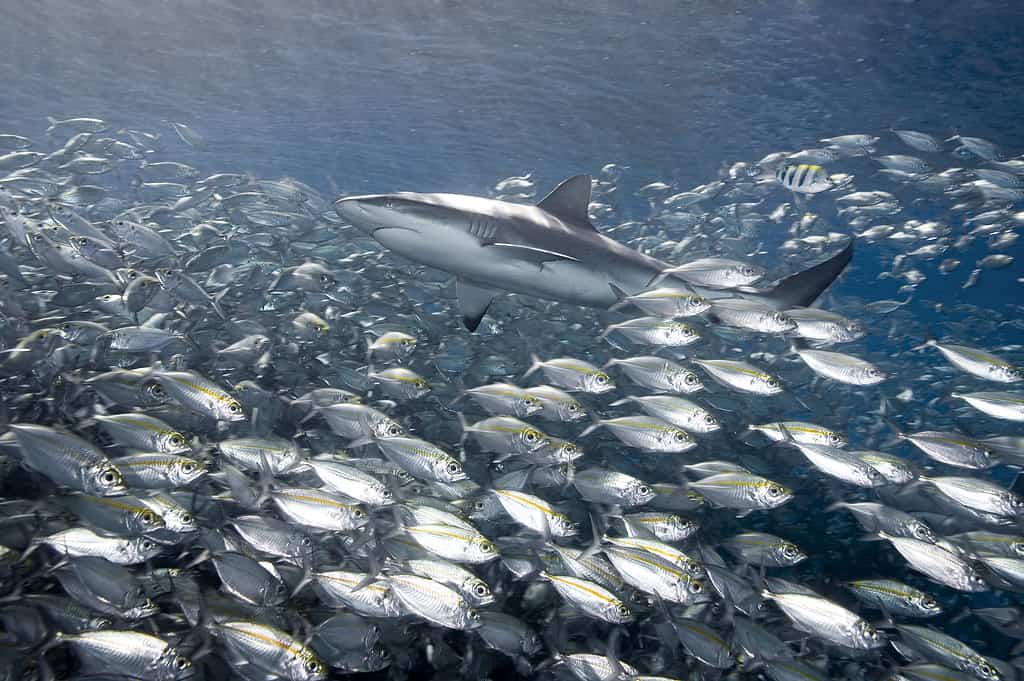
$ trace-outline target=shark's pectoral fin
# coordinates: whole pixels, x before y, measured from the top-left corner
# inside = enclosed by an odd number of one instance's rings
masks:
[[[547,262],[563,261],[580,262],[577,258],[563,253],[524,245],[508,243],[491,243],[484,246],[489,249],[496,249],[511,258],[528,261],[533,263],[540,267]]]
[[[472,332],[476,330],[492,301],[502,291],[491,288],[487,288],[460,278],[456,285],[459,308],[463,318],[463,322],[467,329]]]

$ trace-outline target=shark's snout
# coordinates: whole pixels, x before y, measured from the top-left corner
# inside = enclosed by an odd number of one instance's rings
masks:
[[[368,234],[372,234],[374,226],[370,224],[369,218],[370,218],[365,197],[358,196],[338,199],[335,203],[335,210],[340,216],[358,229]]]

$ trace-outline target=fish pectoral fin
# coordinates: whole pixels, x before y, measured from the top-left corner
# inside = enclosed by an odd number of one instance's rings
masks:
[[[478,284],[469,282],[461,278],[457,280],[456,287],[459,308],[463,318],[463,322],[467,329],[472,332],[476,330],[492,301],[501,291],[496,289],[485,287]]]
[[[485,244],[487,249],[497,249],[510,257],[531,262],[540,267],[547,262],[563,261],[580,262],[577,258],[560,252],[524,245],[500,242]]]

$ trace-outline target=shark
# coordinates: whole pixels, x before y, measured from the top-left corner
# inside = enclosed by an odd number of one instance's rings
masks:
[[[633,249],[599,232],[588,216],[592,184],[590,175],[578,175],[563,181],[536,205],[459,194],[403,192],[342,197],[333,204],[340,217],[390,250],[414,262],[440,269],[455,276],[459,311],[466,329],[475,332],[495,297],[510,292],[596,308],[610,309],[625,298],[651,288],[655,284],[686,288],[711,300],[740,297],[760,302],[774,309],[811,306],[845,268],[853,257],[853,239],[843,249],[818,264],[791,275],[766,288],[707,289],[666,274],[672,265]]]

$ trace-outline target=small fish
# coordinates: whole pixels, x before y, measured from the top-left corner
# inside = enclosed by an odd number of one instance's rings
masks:
[[[704,387],[698,375],[671,360],[653,356],[639,356],[637,357],[611,359],[606,366],[615,366],[621,369],[631,380],[642,386],[656,391],[688,394],[701,391]]]
[[[518,490],[502,489],[495,489],[491,492],[497,497],[504,510],[517,522],[546,537],[570,537],[578,534],[578,527],[570,518],[539,497]]]
[[[775,508],[784,504],[793,498],[792,491],[770,480],[752,474],[734,473],[721,473],[706,477],[696,482],[690,482],[688,486],[717,506],[743,511],[761,510]]]
[[[817,374],[846,384],[864,386],[878,384],[887,378],[886,374],[869,362],[847,354],[821,350],[797,349],[796,354]]]
[[[460,630],[475,629],[481,625],[480,613],[468,603],[464,597],[455,589],[434,580],[411,574],[393,574],[388,577],[388,583],[397,598],[408,611],[427,621],[442,627]]]
[[[554,575],[541,571],[540,576],[550,582],[559,594],[575,608],[590,616],[600,620],[614,624],[623,624],[633,621],[633,615],[629,608],[616,596],[599,584],[572,576]]]
[[[775,180],[788,190],[802,194],[816,194],[833,188],[834,186],[823,166],[812,164],[799,163],[782,165],[775,171]]]
[[[642,505],[652,500],[655,495],[654,489],[638,479],[617,471],[600,468],[589,468],[576,473],[573,480],[573,485],[584,499],[596,503],[613,504],[629,507]]]
[[[236,657],[263,671],[295,681],[324,681],[327,677],[326,667],[313,650],[305,644],[273,626],[246,620],[228,620],[210,625],[214,633]]]
[[[510,383],[495,383],[467,389],[464,393],[491,415],[508,415],[520,418],[526,418],[536,413],[544,411],[544,402],[538,395]]]
[[[953,392],[950,396],[956,399],[961,399],[985,414],[997,418],[1020,422],[1024,421],[1024,392],[998,392],[985,391],[981,392],[961,393]]]
[[[532,364],[524,376],[524,379],[539,370],[543,373],[546,379],[560,388],[571,391],[578,391],[596,394],[602,394],[615,389],[615,385],[606,373],[586,361],[567,357],[545,360],[541,360],[535,355],[531,355]]]
[[[763,565],[767,567],[792,567],[807,559],[807,554],[794,544],[774,535],[758,532],[745,532],[733,536],[723,541],[721,546],[743,562],[755,565]]]
[[[634,342],[648,345],[672,347],[684,347],[692,344],[701,339],[697,329],[690,325],[680,321],[658,317],[641,317],[610,325],[599,336],[603,338],[614,332],[620,333]]]
[[[683,398],[670,395],[651,395],[647,396],[627,396],[609,405],[613,407],[629,403],[635,404],[648,414],[680,428],[690,433],[705,435],[719,430],[721,425],[717,417],[699,405]]]
[[[992,449],[982,442],[958,433],[941,431],[923,431],[915,433],[898,433],[897,437],[902,440],[907,440],[913,444],[930,458],[936,461],[961,468],[978,469],[988,468],[995,464]]]
[[[796,328],[796,322],[783,313],[759,302],[739,298],[717,300],[713,302],[708,314],[713,321],[730,326],[763,333],[782,334]]]
[[[625,296],[619,304],[612,309],[617,309],[618,305],[633,304],[647,314],[666,318],[695,316],[707,311],[711,306],[711,302],[704,297],[683,289],[666,287],[647,290],[631,296]]]
[[[923,618],[936,616],[943,613],[941,605],[931,596],[920,590],[897,581],[884,579],[867,579],[853,581],[847,584],[847,588],[860,600],[867,605],[880,609],[884,612],[907,617]]]
[[[116,415],[98,415],[94,417],[100,424],[101,429],[123,447],[168,454],[179,454],[190,451],[186,437],[159,419],[143,414],[120,414]]]
[[[879,531],[879,536],[889,541],[893,546],[907,561],[911,567],[939,583],[961,592],[976,592],[987,591],[990,587],[972,565],[958,556],[933,543],[906,537],[897,537]]]
[[[638,415],[599,420],[579,435],[584,437],[598,428],[607,428],[621,441],[628,446],[636,447],[644,451],[682,453],[690,450],[697,446],[697,442],[685,431],[654,416]]]
[[[984,350],[967,346],[942,343],[929,339],[925,344],[918,347],[934,347],[954,366],[963,371],[979,378],[1005,383],[1013,383],[1024,380],[1024,369],[1015,366]]]
[[[766,589],[761,595],[774,601],[799,630],[839,645],[856,649],[873,649],[885,645],[885,639],[872,625],[856,614],[839,605],[813,593],[775,593]]]
[[[153,373],[153,380],[163,387],[169,397],[184,406],[222,421],[233,422],[246,420],[241,403],[213,382],[194,372],[158,372]]]
[[[749,285],[764,277],[767,272],[763,268],[739,261],[723,258],[705,258],[663,270],[660,279],[670,276],[680,279],[692,285],[718,289],[726,289]]]
[[[30,424],[11,424],[10,428],[20,449],[25,466],[44,475],[58,484],[89,494],[100,496],[111,496],[123,494],[127,492],[121,472],[94,446],[74,435],[46,427]]]
[[[768,374],[745,362],[741,361],[719,359],[721,360],[693,360],[694,364],[700,366],[719,383],[740,391],[763,395],[774,395],[783,392],[782,385],[777,378]]]

